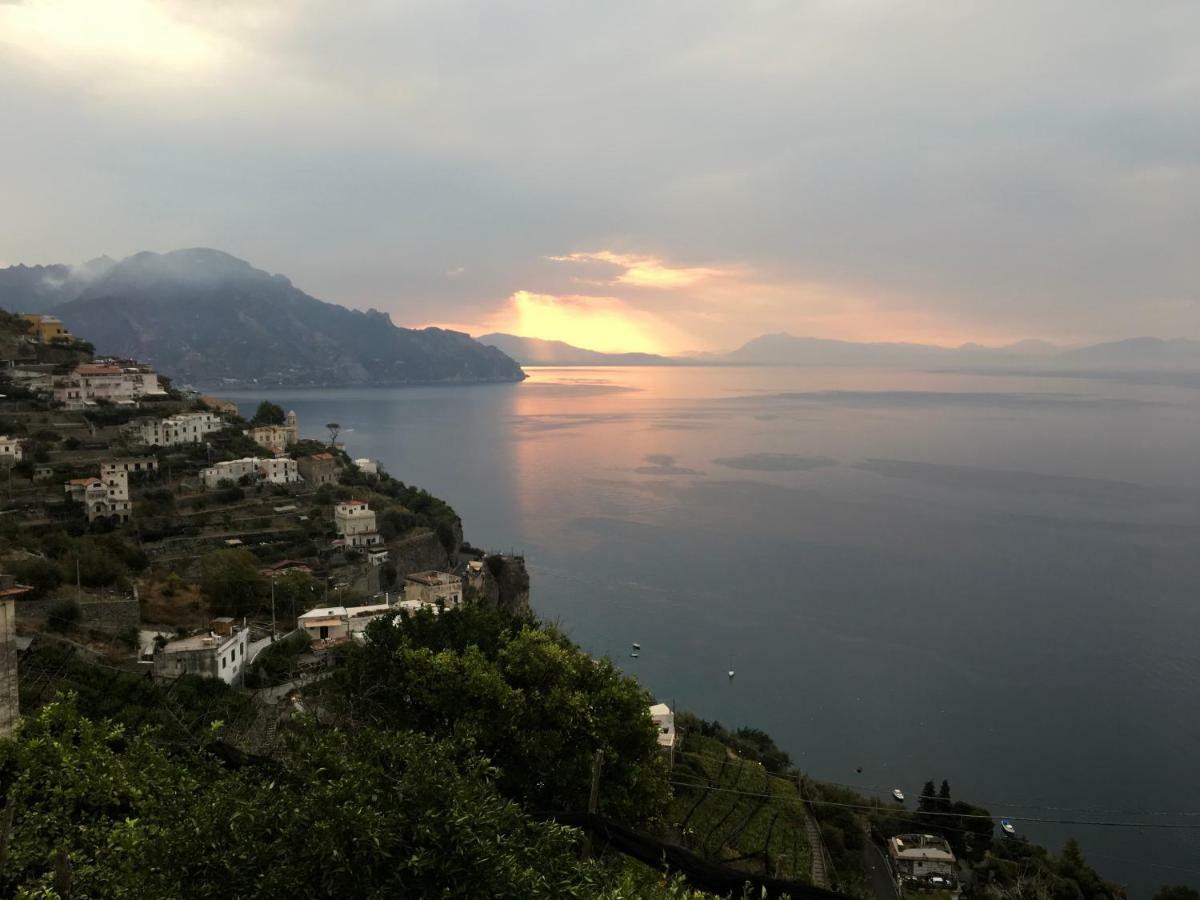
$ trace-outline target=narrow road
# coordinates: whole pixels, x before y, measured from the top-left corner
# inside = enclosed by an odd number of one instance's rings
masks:
[[[862,851],[862,863],[876,900],[900,900],[891,871],[881,849],[870,839],[869,835],[864,835],[865,842]]]

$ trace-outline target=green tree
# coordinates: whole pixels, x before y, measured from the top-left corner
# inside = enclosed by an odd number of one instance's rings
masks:
[[[505,795],[540,809],[579,811],[587,806],[593,752],[601,751],[603,763],[600,809],[625,820],[652,820],[662,813],[668,793],[664,763],[648,713],[649,697],[633,680],[618,673],[609,661],[596,661],[558,634],[538,627],[530,617],[513,616],[476,603],[434,615],[426,612],[371,624],[367,645],[350,649],[345,667],[334,677],[347,714],[371,724],[392,724],[467,743],[490,758],[498,770],[497,783]]]
[[[221,549],[203,556],[200,565],[200,590],[212,610],[225,615],[240,616],[248,615],[258,610],[269,589],[266,578],[259,571],[257,559],[248,551],[241,549]]]
[[[1200,900],[1200,891],[1184,885],[1163,885],[1154,895],[1153,900]]]
[[[923,812],[935,811],[937,807],[937,793],[934,781],[930,779],[923,786],[918,802],[918,809]]]
[[[53,592],[60,584],[62,580],[59,568],[55,563],[49,560],[36,557],[31,557],[26,559],[14,561],[7,564],[8,571],[16,578],[18,583],[30,586],[34,589],[33,597],[38,598]]]
[[[75,599],[66,598],[54,601],[47,614],[47,626],[51,631],[62,632],[67,631],[79,622],[82,615],[81,607]]]
[[[215,894],[285,900],[297,897],[480,896],[565,898],[591,896],[589,869],[578,864],[576,832],[533,820],[494,791],[486,761],[419,735],[365,729],[353,734],[298,726],[283,757],[261,770],[255,766],[225,767],[204,750],[166,752],[150,732],[81,716],[72,697],[51,704],[23,723],[15,740],[0,741],[0,778],[11,818],[4,866],[0,868],[0,896],[55,897],[55,860],[62,853],[70,864],[71,896],[208,898]]]
[[[269,401],[265,400],[259,404],[251,421],[251,425],[281,425],[285,424],[286,416],[282,407]]]

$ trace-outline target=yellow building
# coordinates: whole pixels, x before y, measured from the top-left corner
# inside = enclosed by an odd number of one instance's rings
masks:
[[[53,341],[74,341],[73,337],[57,317],[37,314],[23,314],[19,317],[31,325],[32,336],[40,343],[49,343]]]

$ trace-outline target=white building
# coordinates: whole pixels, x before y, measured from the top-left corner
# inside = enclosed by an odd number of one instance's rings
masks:
[[[24,451],[21,439],[14,437],[0,436],[0,465],[12,465],[20,461],[24,458]]]
[[[226,636],[212,632],[170,641],[154,654],[154,675],[159,678],[172,678],[187,674],[217,678],[228,684],[240,683],[247,660],[249,630],[244,628],[235,630]]]
[[[367,458],[354,459],[354,464],[363,474],[373,476],[378,476],[379,472],[379,464],[377,461]]]
[[[282,452],[299,440],[298,427],[298,419],[295,411],[288,411],[285,425],[265,425],[255,426],[243,432],[261,446],[274,452]]]
[[[414,601],[427,605],[436,605],[440,602],[450,609],[461,604],[463,590],[462,579],[451,573],[432,570],[405,575],[404,596],[405,601]]]
[[[892,867],[901,881],[912,880],[924,882],[933,887],[949,886],[953,884],[956,867],[956,859],[947,841],[937,835],[921,834],[902,834],[889,838],[887,846]]]
[[[248,457],[240,459],[218,463],[201,471],[200,476],[206,488],[215,489],[225,482],[237,483],[245,477],[277,484],[295,483],[300,480],[295,460],[285,457],[262,458],[254,457]]]
[[[122,458],[101,463],[101,477],[104,478],[111,474],[118,472],[123,472],[127,474],[154,472],[158,471],[158,460],[154,457],[136,457]]]
[[[157,374],[145,367],[95,363],[78,365],[68,377],[58,382],[54,389],[54,399],[65,404],[69,408],[78,408],[102,400],[114,403],[132,403],[144,397],[165,395]]]
[[[328,607],[311,610],[300,616],[297,621],[299,626],[303,628],[312,643],[325,642],[335,643],[348,638],[362,640],[366,627],[373,621],[393,612],[395,608],[385,603],[355,607]]]
[[[364,501],[352,499],[336,503],[334,509],[334,522],[337,533],[347,547],[371,546],[383,542],[377,531],[375,514]]]
[[[131,432],[141,443],[151,446],[165,447],[201,442],[207,434],[220,430],[224,424],[220,416],[211,411],[179,414],[164,418],[142,418],[131,424]]]
[[[675,727],[675,720],[674,713],[666,703],[659,703],[649,707],[650,716],[657,729],[657,741],[660,748],[668,754],[669,761],[672,765],[677,734]]]
[[[116,517],[123,521],[131,518],[132,506],[129,495],[127,472],[119,469],[102,470],[102,477],[75,479],[64,483],[65,492],[71,499],[84,505],[88,521],[92,522],[99,518]]]

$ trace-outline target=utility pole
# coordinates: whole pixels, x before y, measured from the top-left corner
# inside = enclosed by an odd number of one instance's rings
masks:
[[[271,623],[272,627],[271,632],[271,637],[273,643],[275,639],[276,629],[275,604],[275,577],[272,575],[271,582]]]

